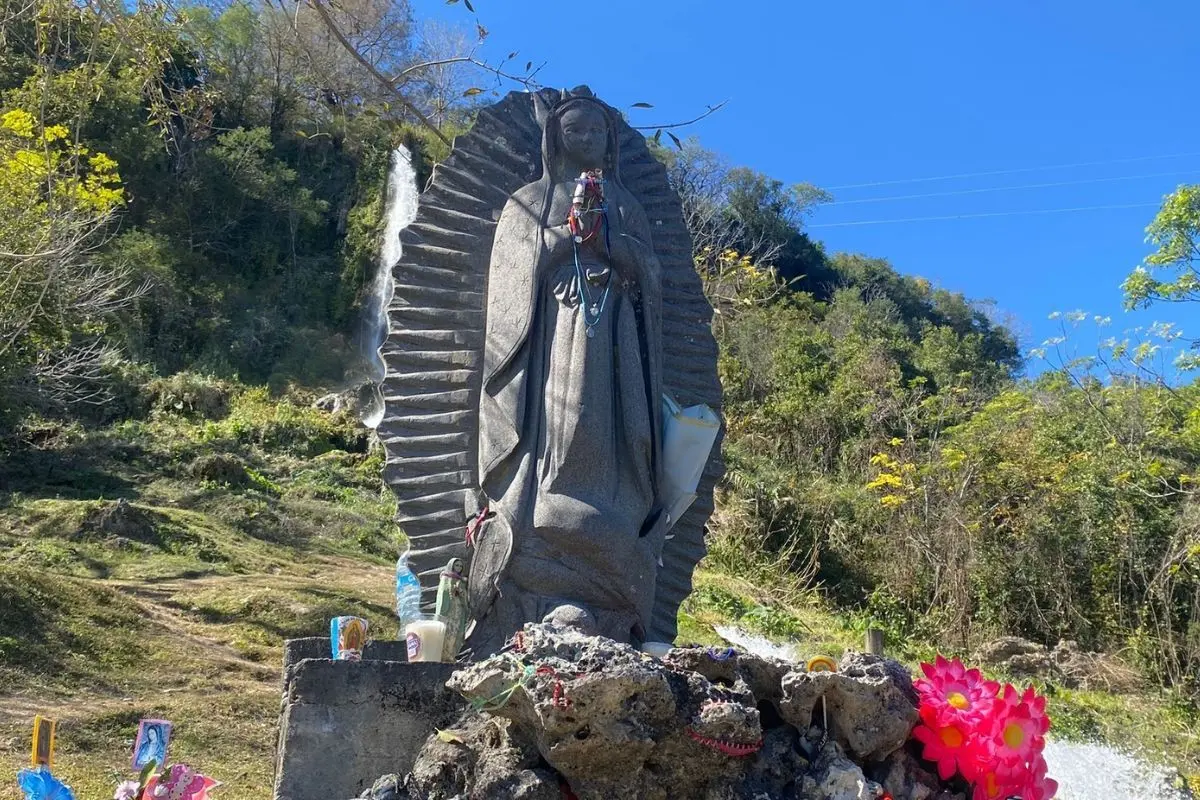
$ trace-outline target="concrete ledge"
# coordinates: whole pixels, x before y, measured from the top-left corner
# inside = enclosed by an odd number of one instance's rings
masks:
[[[284,648],[284,665],[285,669],[305,659],[331,659],[331,646],[329,638],[317,637],[286,640]],[[363,660],[381,660],[405,662],[407,658],[406,641],[368,641],[363,652]]]
[[[408,772],[425,740],[437,728],[449,727],[466,706],[461,697],[444,687],[456,664],[415,664],[372,658],[368,649],[360,662],[334,661],[328,658],[295,658],[312,651],[313,641],[328,645],[325,639],[288,641],[285,653],[284,687],[275,786],[275,800],[347,800],[358,796],[383,774]]]

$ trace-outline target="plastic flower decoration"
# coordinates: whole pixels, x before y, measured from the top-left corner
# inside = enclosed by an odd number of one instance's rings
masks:
[[[933,664],[921,664],[926,678],[916,682],[915,686],[922,700],[922,708],[932,708],[941,724],[958,723],[971,725],[990,714],[1000,687],[998,683],[985,680],[978,669],[966,669],[959,660],[950,661],[939,655]]]
[[[918,711],[921,721],[913,731],[913,737],[923,745],[923,758],[936,764],[939,776],[945,781],[957,772],[973,786],[972,800],[1051,800],[1057,791],[1057,783],[1046,776],[1047,768],[1042,753],[1050,721],[1045,712],[1045,698],[1038,696],[1031,686],[1022,692],[1006,684],[1001,692],[999,684],[984,679],[977,669],[968,670],[957,660],[949,661],[939,655],[934,664],[921,664],[926,677],[915,684],[920,700]]]
[[[1013,797],[1020,797],[1023,790],[1019,784],[1012,782],[1012,778],[1003,777],[1000,773],[993,769],[985,769],[977,777],[973,784],[972,800],[1008,800]]]
[[[1018,770],[1005,765],[997,759],[992,740],[981,731],[976,731],[972,737],[969,760],[961,771],[962,776],[972,784],[971,800],[1008,800],[1021,794],[1021,776]]]
[[[943,725],[937,723],[936,712],[923,705],[920,710],[923,723],[917,726],[912,733],[913,737],[923,744],[923,758],[937,765],[937,771],[942,780],[947,780],[957,772],[962,772],[966,775],[974,761],[970,741],[971,731],[964,726],[954,723]]]
[[[1044,737],[1049,727],[1049,720],[1045,713],[1045,698],[1037,696],[1032,687],[1027,688],[1023,695],[1010,685],[1006,685],[992,716],[992,735],[997,759],[1006,764],[1024,764],[1040,753],[1044,745]]]
[[[19,771],[17,777],[19,787],[24,794],[26,800],[75,800],[74,794],[70,787],[55,778],[51,773],[48,767],[42,765],[34,769],[24,769]]]
[[[1047,765],[1044,757],[1039,753],[1030,764],[1030,778],[1021,796],[1023,800],[1051,800],[1056,794],[1058,787],[1057,782],[1047,776]]]
[[[197,772],[187,765],[175,764],[162,774],[153,776],[146,785],[144,796],[148,800],[209,800],[208,792],[221,784],[215,780]]]
[[[138,781],[127,781],[122,782],[118,785],[112,800],[136,800],[141,787]]]

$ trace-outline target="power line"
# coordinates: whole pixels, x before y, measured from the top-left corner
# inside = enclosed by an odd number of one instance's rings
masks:
[[[890,219],[826,223],[806,225],[807,229],[820,228],[843,227],[935,221],[1016,216],[1068,213],[1101,210],[1158,207],[1159,203],[1136,203],[1134,204],[1125,204],[1019,211],[1010,211],[953,215]]]
[[[1143,179],[1172,176],[1181,176],[1180,171],[1171,171],[1136,175],[1121,176],[1019,185],[958,190],[849,200],[828,202],[825,206],[840,206],[891,201],[943,197],[963,195],[1069,186]]]
[[[916,178],[881,181],[864,183],[822,187],[828,191],[832,191],[914,183],[921,183],[964,178],[993,176],[1075,168],[1178,158],[1197,156],[1200,152],[1192,152],[1166,155],[1137,157],[1086,162],[975,172]]]

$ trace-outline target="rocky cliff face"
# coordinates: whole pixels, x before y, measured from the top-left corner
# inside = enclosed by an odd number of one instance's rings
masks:
[[[440,731],[426,742],[410,775],[383,777],[365,797],[381,800],[449,800],[459,798],[542,800],[688,799],[823,800],[962,800],[923,769],[905,745],[917,719],[916,696],[907,671],[894,661],[848,652],[835,672],[807,672],[803,667],[730,649],[677,648],[658,660],[620,643],[549,625],[531,625],[502,653],[457,671],[447,684],[473,704],[451,729]]]

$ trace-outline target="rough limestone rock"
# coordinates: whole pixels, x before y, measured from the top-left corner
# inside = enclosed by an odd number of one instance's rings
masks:
[[[905,798],[909,800],[965,800],[965,795],[938,788],[941,784],[935,773],[926,767],[908,747],[900,749],[868,772],[877,783],[881,784],[886,792],[896,799]]]
[[[561,800],[562,795],[559,777],[543,765],[537,749],[526,739],[514,739],[509,734],[510,722],[475,713],[469,713],[440,737],[436,735],[429,739],[418,756],[410,781],[410,786],[419,787],[417,796],[439,800],[460,797],[461,787],[471,786],[470,797],[488,798],[501,797],[517,800]]]
[[[823,800],[877,800],[885,794],[883,787],[872,781],[868,780],[859,766],[845,757],[835,743],[831,741],[823,748],[813,770],[803,778],[801,796],[816,798]]]
[[[313,408],[333,414],[345,412],[354,416],[360,416],[365,408],[371,404],[370,394],[373,386],[369,381],[359,381],[348,387],[339,391],[325,394],[313,402]]]
[[[828,724],[830,733],[851,755],[869,761],[881,760],[903,745],[917,722],[916,697],[910,678],[901,666],[879,656],[849,652],[842,660],[838,672],[810,672],[795,670],[784,676],[782,682],[784,696],[779,708],[784,720],[802,730],[816,722]]]
[[[372,787],[361,796],[373,800],[396,800],[403,796],[402,779],[400,775],[385,775],[378,779]]]
[[[915,697],[909,676],[900,665],[875,656],[847,654],[838,673],[807,673],[802,666],[724,648],[675,648],[660,660],[611,639],[587,635],[572,627],[547,623],[527,625],[504,652],[456,671],[446,685],[468,699],[473,706],[454,725],[428,738],[408,776],[384,778],[362,797],[378,800],[483,800],[575,798],[579,800],[734,800],[876,800],[885,796],[954,800],[903,747],[916,720]]]
[[[975,662],[1003,671],[1013,676],[1042,677],[1053,675],[1057,670],[1050,653],[1045,646],[1013,635],[999,638],[980,647],[974,657]]]

